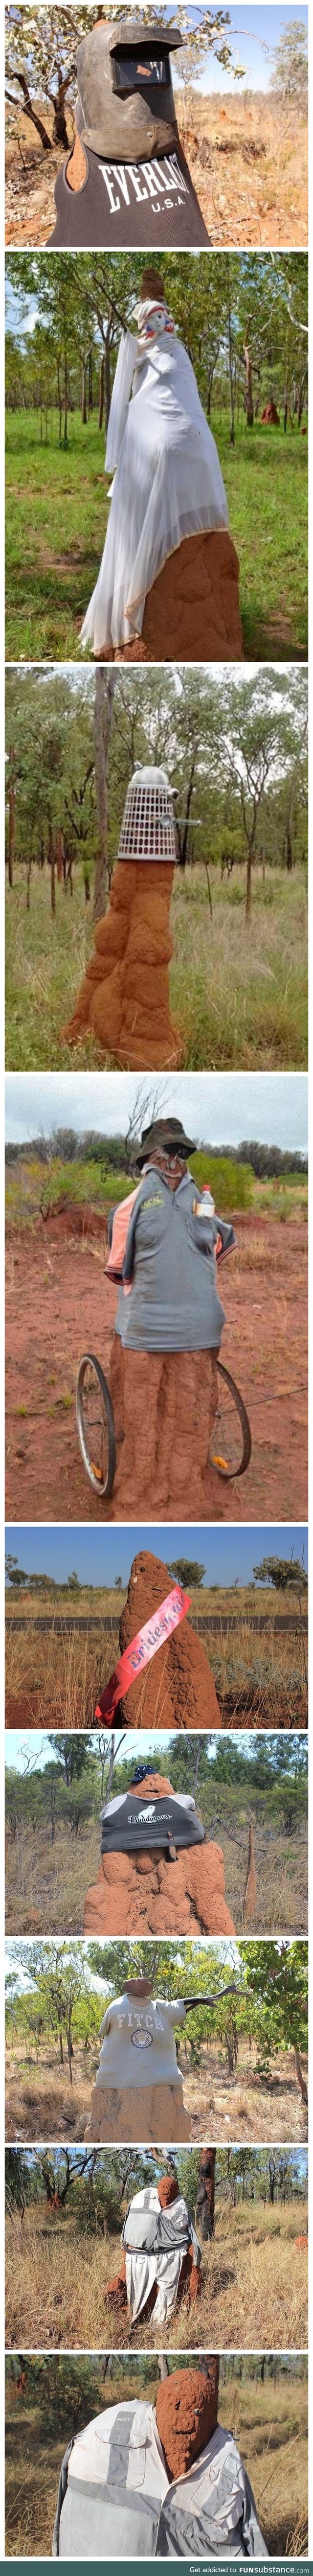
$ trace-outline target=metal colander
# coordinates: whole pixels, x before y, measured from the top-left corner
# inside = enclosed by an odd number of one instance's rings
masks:
[[[163,770],[155,767],[142,767],[134,772],[127,793],[118,852],[119,861],[150,861],[175,863],[177,856],[177,838],[175,816],[174,793]]]

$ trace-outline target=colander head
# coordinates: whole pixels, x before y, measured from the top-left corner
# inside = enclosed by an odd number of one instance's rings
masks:
[[[174,793],[162,768],[148,766],[139,768],[134,773],[127,792],[118,852],[118,860],[138,863],[145,861],[174,864],[177,858],[177,839],[175,819]]]

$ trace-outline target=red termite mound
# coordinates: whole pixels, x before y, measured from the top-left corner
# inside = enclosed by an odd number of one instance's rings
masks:
[[[186,1615],[181,1624],[158,1650],[144,1672],[139,1672],[124,1699],[120,1701],[117,1714],[119,1723],[140,1728],[202,1730],[220,1727],[221,1718],[213,1676],[204,1646]],[[121,1654],[168,1595],[171,1586],[167,1565],[152,1552],[141,1550],[132,1562],[126,1603],[121,1614],[119,1634]]]
[[[146,597],[141,635],[128,644],[109,649],[97,658],[104,660],[162,662],[171,659],[181,659],[199,662],[220,659],[232,661],[243,658],[243,643],[238,588],[239,566],[234,544],[227,530],[211,531],[187,537],[166,561]]]
[[[162,1852],[108,1853],[102,1856],[95,1885],[87,1890],[84,1911],[84,1932],[95,1935],[128,1933],[130,1923],[132,1934],[205,1932],[212,1934],[232,1933],[235,1928],[225,1900],[225,1877],[222,1851],[216,1843],[203,1843],[178,1850],[176,1861],[170,1864]],[[142,1803],[173,1794],[169,1780],[153,1773],[132,1794]]]
[[[169,863],[121,862],[117,865],[112,881],[108,913],[95,926],[95,950],[88,965],[72,1016],[64,1032],[67,1042],[76,1044],[87,1029],[93,1033],[104,1055],[112,1055],[132,1070],[170,1069],[180,1062],[179,1038],[170,1018],[168,969],[173,947],[169,918],[174,869]]]
[[[269,399],[264,408],[261,417],[262,423],[266,425],[273,425],[278,426],[280,417],[274,400]]]
[[[116,1444],[116,1466],[114,1488],[115,1518],[130,1521],[134,1514],[134,1496],[137,1521],[179,1522],[186,1518],[186,1495],[188,1499],[188,1517],[196,1521],[217,1519],[216,1473],[209,1457],[219,1401],[217,1355],[214,1349],[149,1351],[123,1346],[117,1330],[113,1335],[110,1360],[109,1382],[115,1420]]]
[[[176,2296],[176,2308],[180,2308],[186,2288],[192,2305],[201,2293],[201,2278],[200,2269],[194,2264],[192,2246],[183,2258]],[[107,2283],[105,2297],[115,2309],[125,2311],[127,2307],[126,2262],[124,2254],[121,2258],[120,2271]],[[156,2303],[158,2292],[158,2285],[155,2281],[141,2312],[142,2318],[147,2320],[152,2314]]]

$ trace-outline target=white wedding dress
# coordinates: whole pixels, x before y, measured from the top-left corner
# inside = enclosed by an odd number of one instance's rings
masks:
[[[106,648],[122,646],[141,633],[146,595],[167,559],[188,535],[228,529],[227,502],[216,446],[201,404],[192,364],[182,343],[176,339],[175,327],[165,305],[156,308],[148,302],[137,307],[138,337],[125,331],[120,346],[110,414],[106,456],[106,471],[115,470],[108,526],[98,580],[84,620],[80,641],[99,655]]]

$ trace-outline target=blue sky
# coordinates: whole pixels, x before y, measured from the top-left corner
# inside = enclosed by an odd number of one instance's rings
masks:
[[[75,1570],[80,1580],[99,1585],[113,1585],[116,1575],[121,1574],[123,1584],[128,1583],[132,1560],[142,1547],[149,1548],[155,1541],[155,1531],[143,1526],[113,1527],[104,1531],[94,1526],[58,1526],[14,1525],[6,1527],[6,1549],[16,1557],[26,1573],[45,1571],[61,1581]],[[158,1533],[158,1546],[167,1564],[184,1554],[204,1564],[208,1584],[231,1585],[236,1579],[242,1585],[253,1579],[253,1566],[260,1563],[264,1555],[302,1556],[304,1546],[304,1563],[307,1568],[307,1530],[305,1526],[272,1525],[240,1527],[168,1526]]]
[[[307,1152],[308,1083],[306,1074],[229,1074],[177,1074],[161,1077],[157,1084],[158,1114],[174,1113],[187,1123],[187,1133],[194,1133],[196,1142],[216,1145],[237,1144],[249,1138]],[[144,1125],[155,1113],[156,1081],[148,1076],[140,1087],[136,1074],[48,1073],[8,1074],[6,1081],[6,1138],[16,1142],[51,1134],[55,1128],[69,1124],[80,1135],[93,1126],[98,1133],[125,1134],[130,1116],[142,1097]]]
[[[303,6],[258,6],[251,0],[251,6],[241,6],[238,0],[238,7],[229,7],[230,26],[225,28],[226,38],[233,46],[233,62],[238,62],[244,68],[244,81],[234,81],[233,67],[229,72],[225,72],[212,51],[208,53],[207,66],[197,85],[202,92],[210,94],[217,92],[229,94],[236,89],[240,97],[245,88],[252,90],[267,89],[270,83],[273,51],[278,44],[282,33],[290,21],[298,20],[300,29],[308,30],[308,10]],[[176,79],[179,87],[179,55],[177,61]],[[193,14],[197,21],[201,12],[196,8]]]

